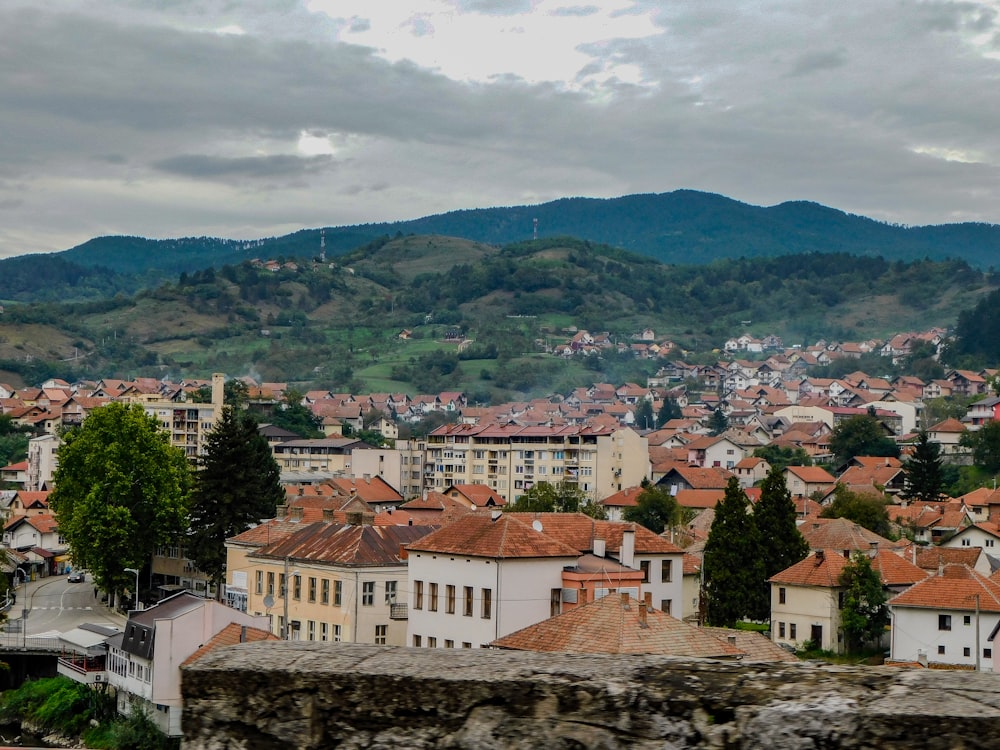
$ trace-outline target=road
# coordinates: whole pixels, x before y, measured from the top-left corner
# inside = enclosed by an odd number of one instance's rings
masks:
[[[98,601],[94,595],[94,588],[90,575],[86,576],[86,581],[81,583],[69,583],[65,574],[28,582],[18,587],[16,602],[7,614],[10,620],[23,620],[27,608],[27,637],[68,631],[84,623],[89,623],[124,628],[126,618]]]

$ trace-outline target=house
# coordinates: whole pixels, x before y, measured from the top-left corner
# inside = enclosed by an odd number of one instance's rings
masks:
[[[454,484],[445,488],[441,493],[463,504],[471,510],[484,509],[489,509],[506,505],[504,498],[494,490],[484,485],[472,483],[468,484]]]
[[[741,488],[746,489],[752,487],[758,482],[762,481],[766,477],[770,470],[770,464],[762,458],[758,457],[747,457],[737,463],[733,469],[739,481]]]
[[[47,513],[16,517],[6,523],[3,532],[3,542],[5,547],[25,553],[32,569],[39,575],[43,576],[61,574],[70,563],[67,553],[66,544],[58,532],[58,524],[54,515]]]
[[[353,438],[322,438],[320,439],[302,439],[283,441],[272,446],[272,454],[282,472],[314,472],[331,473],[342,472],[351,473],[351,455],[354,449],[363,449],[367,444]]]
[[[927,429],[929,441],[939,444],[942,459],[950,463],[959,463],[968,456],[969,450],[960,445],[961,438],[967,430],[965,425],[956,418],[948,418],[932,426]]]
[[[738,462],[744,459],[746,454],[743,448],[728,437],[720,435],[721,436],[702,436],[687,444],[688,464],[700,467],[721,467],[732,471]]]
[[[873,549],[896,549],[899,545],[845,518],[819,518],[813,517],[805,520],[799,527],[800,532],[806,540],[811,550],[833,550],[845,557],[856,551],[869,551]]]
[[[810,497],[815,493],[826,493],[835,486],[837,480],[831,474],[821,467],[817,466],[799,466],[789,465],[783,473],[787,487],[793,497]]]
[[[29,465],[27,460],[0,467],[0,485],[14,485],[21,489],[26,489],[26,485],[28,477],[28,469]]]
[[[707,631],[672,617],[668,614],[653,608],[649,596],[642,602],[627,593],[612,592],[598,600],[587,602],[569,611],[532,625],[495,640],[490,644],[493,648],[548,652],[586,654],[603,653],[628,654],[654,654],[701,658],[738,659],[746,654],[725,637],[718,637]]]
[[[118,713],[129,716],[133,711],[143,711],[163,733],[171,737],[181,737],[182,696],[181,691],[181,665],[229,626],[235,626],[236,640],[264,640],[270,637],[267,617],[254,617],[232,609],[220,603],[181,592],[146,610],[131,612],[124,631],[108,639],[107,674],[108,684],[116,690]]]
[[[905,487],[905,472],[898,460],[890,457],[875,461],[874,464],[850,466],[838,479],[839,483],[852,490],[856,491],[873,488],[888,495],[898,495],[902,493]]]
[[[969,424],[973,429],[977,429],[987,422],[994,421],[1000,418],[1000,397],[992,396],[977,401],[970,405],[968,410],[962,421]]]
[[[948,539],[942,542],[942,547],[949,548],[983,548],[988,554],[1000,555],[1000,527],[996,522],[988,521],[983,521],[964,527]]]
[[[966,565],[948,564],[943,566],[938,574],[924,579],[892,599],[889,604],[892,616],[891,660],[902,662],[918,662],[927,666],[943,668],[993,670],[993,643],[991,638],[1000,621],[1000,584],[976,572]]]
[[[851,560],[839,551],[818,549],[810,556],[770,578],[772,639],[777,643],[782,643],[799,648],[806,640],[811,641],[823,650],[843,652],[845,644],[840,622],[844,591],[839,579]],[[873,553],[855,553],[870,555],[872,567],[879,574],[883,587],[891,592],[898,592],[926,578],[926,572],[889,550],[881,549]]]
[[[605,509],[609,521],[619,521],[623,520],[623,514],[627,508],[633,508],[637,506],[637,499],[644,489],[641,485],[624,489],[603,499],[600,503]]]

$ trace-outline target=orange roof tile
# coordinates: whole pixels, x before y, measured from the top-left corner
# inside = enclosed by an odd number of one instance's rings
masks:
[[[495,518],[493,513],[471,513],[457,519],[451,524],[412,543],[408,548],[412,552],[426,552],[498,559],[560,557],[576,558],[580,555],[579,550],[538,531],[509,514],[500,514]]]
[[[946,610],[973,611],[977,609],[987,612],[1000,613],[1000,583],[980,575],[967,565],[955,564],[946,564],[940,575],[934,575],[915,584],[902,593],[890,600],[891,607],[916,607]]]
[[[827,549],[859,551],[869,551],[874,543],[883,548],[892,548],[897,545],[890,540],[880,536],[856,523],[844,518],[812,518],[798,526],[799,530],[809,545],[811,549]]]
[[[235,623],[230,623],[218,633],[181,663],[182,667],[190,665],[209,652],[215,649],[247,642],[253,642],[269,640],[281,640],[269,631],[251,627],[245,627]]]

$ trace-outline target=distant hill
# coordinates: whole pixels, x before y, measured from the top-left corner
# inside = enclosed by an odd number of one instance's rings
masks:
[[[708,263],[727,258],[770,257],[806,253],[842,253],[904,261],[957,258],[979,268],[989,268],[1000,255],[1000,226],[972,223],[918,227],[895,226],[809,202],[790,202],[771,207],[758,207],[709,193],[681,189],[670,193],[631,195],[613,199],[567,198],[533,206],[502,207],[455,211],[409,221],[325,228],[326,256],[332,257],[403,235],[444,235],[497,246],[532,239],[534,220],[538,220],[538,238],[567,236],[620,248],[668,263],[687,264]],[[39,285],[29,268],[38,266],[39,256],[24,256],[0,261],[0,300],[65,299],[96,299],[111,289],[133,291],[187,273],[253,258],[313,258],[321,252],[319,229],[305,229],[280,237],[244,241],[202,237],[154,241],[136,237],[101,237],[52,256],[82,269],[64,282]],[[97,275],[85,269],[102,268]]]

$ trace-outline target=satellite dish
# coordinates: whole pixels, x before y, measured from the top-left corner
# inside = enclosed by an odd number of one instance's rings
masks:
[[[542,532],[543,528],[541,521],[536,519],[532,523],[532,528],[538,532]]]
[[[263,602],[265,607],[269,609],[274,606],[274,599],[273,595],[269,594],[264,597]]]

